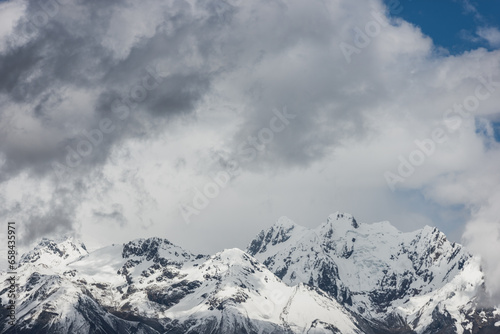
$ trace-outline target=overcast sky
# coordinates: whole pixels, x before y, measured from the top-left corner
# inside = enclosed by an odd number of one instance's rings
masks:
[[[447,6],[416,5],[416,1],[337,0],[197,1],[185,0],[103,1],[79,0],[0,1],[0,220],[17,222],[20,245],[28,245],[42,237],[75,234],[92,249],[141,237],[161,236],[193,252],[209,253],[232,247],[244,248],[254,235],[284,215],[304,226],[315,227],[337,210],[351,213],[362,223],[386,220],[405,232],[431,224],[483,256],[492,288],[499,281],[500,225],[500,25],[490,17],[492,10],[470,1],[443,1]]]

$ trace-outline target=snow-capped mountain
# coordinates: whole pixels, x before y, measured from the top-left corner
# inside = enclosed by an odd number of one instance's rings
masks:
[[[487,317],[481,313],[494,310],[483,310],[481,298],[485,296],[483,276],[478,258],[471,255],[459,244],[449,242],[444,234],[435,228],[428,227],[409,233],[401,233],[388,222],[360,225],[352,215],[338,212],[329,216],[326,222],[315,229],[306,229],[283,217],[267,231],[263,231],[248,245],[247,252],[263,263],[287,284],[295,285],[301,282],[321,289],[347,308],[370,322],[373,328],[386,332],[396,329],[398,333],[457,333],[476,332],[481,328],[491,327],[496,333],[500,333],[500,327],[494,327],[494,319],[498,319],[498,315]]]
[[[43,239],[38,246],[21,257],[19,266],[17,316],[16,326],[10,327],[6,322],[5,307],[0,311],[1,333],[258,333],[500,333],[500,315],[497,309],[480,307],[484,291],[483,277],[478,259],[471,255],[460,245],[448,242],[443,234],[436,229],[428,227],[411,233],[401,233],[388,223],[360,224],[350,214],[335,213],[316,229],[303,228],[284,217],[266,231],[262,231],[250,244],[246,252],[236,249],[228,249],[211,256],[193,254],[161,238],[138,239],[122,245],[108,246],[89,253],[83,244],[71,238],[56,240]],[[2,305],[7,303],[7,288],[1,288],[0,295]],[[5,271],[0,278],[5,281]]]

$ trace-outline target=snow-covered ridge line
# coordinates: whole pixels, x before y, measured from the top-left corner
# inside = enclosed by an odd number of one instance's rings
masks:
[[[491,331],[500,319],[498,309],[480,307],[478,300],[484,293],[484,280],[478,260],[458,244],[450,243],[444,234],[431,226],[407,234],[400,232],[388,222],[368,224],[359,222],[350,214],[335,212],[315,229],[304,228],[284,216],[256,237],[245,251],[230,248],[212,255],[195,255],[165,239],[156,237],[135,240],[119,245],[114,245],[88,252],[83,243],[71,238],[63,238],[56,241],[45,239],[31,251],[23,255],[19,273],[18,326],[0,329],[0,333],[87,333],[91,332],[110,333],[132,332],[141,333],[394,333],[433,333],[440,328],[448,328],[448,333],[478,333]],[[6,303],[5,290],[0,290],[1,303]]]

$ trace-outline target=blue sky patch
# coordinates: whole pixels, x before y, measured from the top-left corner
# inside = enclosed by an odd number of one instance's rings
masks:
[[[435,45],[446,48],[452,54],[458,54],[481,47],[491,50],[496,49],[500,47],[500,34],[499,30],[500,24],[500,1],[483,1],[479,2],[462,0],[419,1],[413,0],[401,0],[400,2],[402,9],[395,15],[421,28],[422,32],[433,39]],[[385,0],[386,5],[390,8],[394,5],[395,0]]]

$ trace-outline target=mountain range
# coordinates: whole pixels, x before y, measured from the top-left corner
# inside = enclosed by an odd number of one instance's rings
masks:
[[[227,249],[213,255],[194,254],[162,238],[137,239],[124,244],[113,245],[89,252],[84,244],[70,237],[53,240],[43,239],[35,248],[21,256],[18,267],[17,287],[16,326],[8,325],[8,291],[6,270],[0,273],[0,278],[5,284],[0,289],[2,308],[0,312],[1,333],[181,333],[198,334],[293,333],[442,334],[500,333],[500,310],[489,302],[479,258],[471,254],[461,245],[450,241],[437,228],[429,227],[406,233],[400,232],[388,222],[360,223],[350,214],[336,212],[317,228],[311,229],[296,224],[286,217],[281,217],[274,225],[258,234],[245,249]]]

